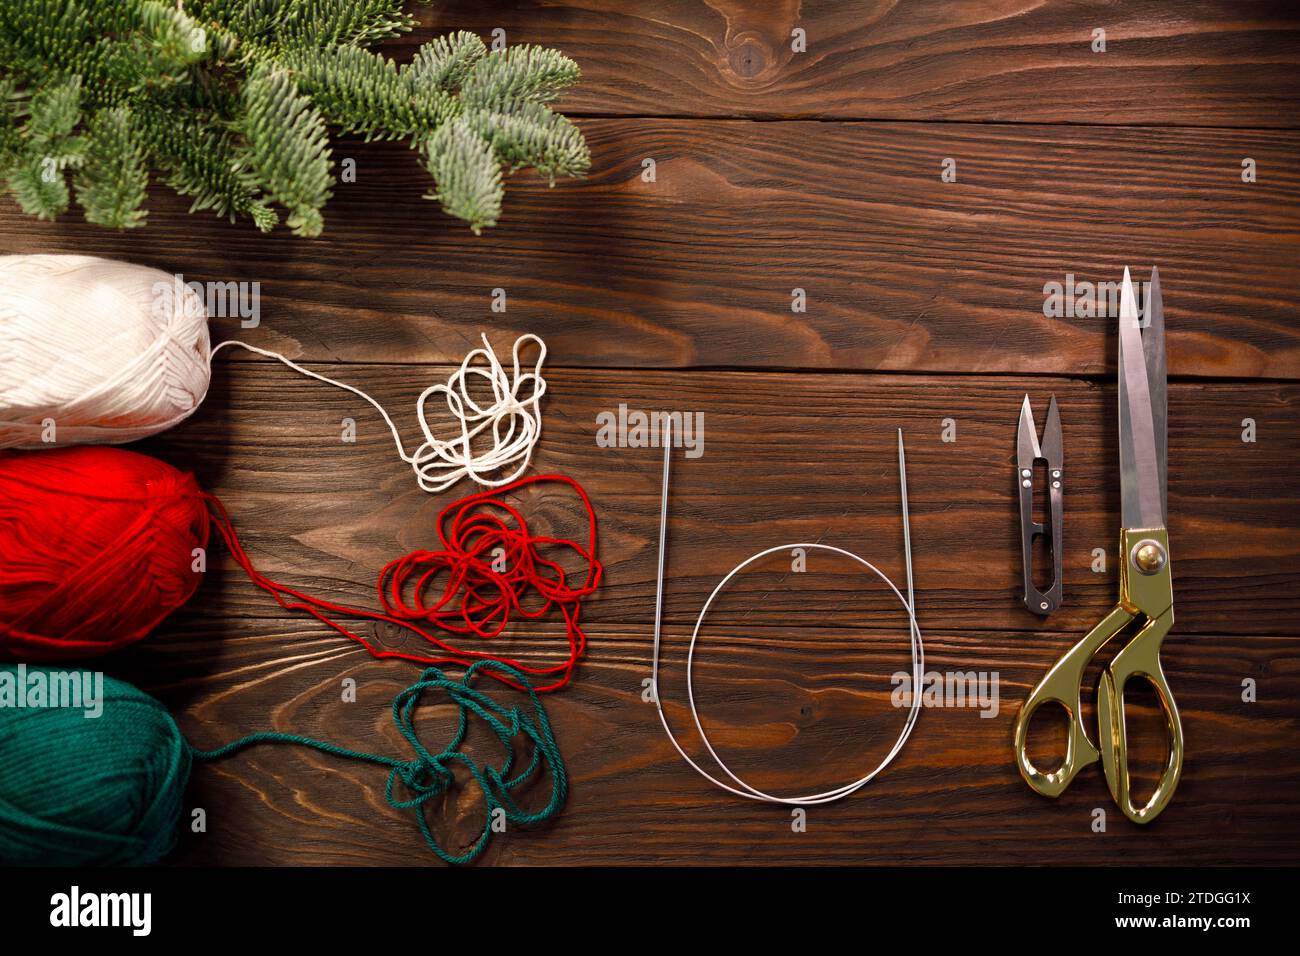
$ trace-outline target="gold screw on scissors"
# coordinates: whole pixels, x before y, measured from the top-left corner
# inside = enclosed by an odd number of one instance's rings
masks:
[[[1080,770],[1100,759],[1111,794],[1129,820],[1146,824],[1158,816],[1171,799],[1180,777],[1183,758],[1183,737],[1179,714],[1160,663],[1161,643],[1174,621],[1166,519],[1167,505],[1166,366],[1162,302],[1157,271],[1153,266],[1143,334],[1129,271],[1125,269],[1120,305],[1119,333],[1119,448],[1122,506],[1120,591],[1118,605],[1051,668],[1028,696],[1015,721],[1015,746],[1018,769],[1033,790],[1047,797],[1059,797]],[[1133,676],[1147,679],[1158,692],[1169,736],[1169,758],[1154,792],[1144,807],[1136,807],[1131,795],[1124,707],[1124,687]],[[1065,708],[1070,723],[1066,755],[1060,768],[1046,774],[1033,766],[1026,749],[1029,723],[1036,709],[1051,701]],[[1099,750],[1090,740],[1082,724],[1081,695],[1085,670],[1095,655],[1139,616],[1145,619],[1140,629],[1102,671],[1097,701]]]

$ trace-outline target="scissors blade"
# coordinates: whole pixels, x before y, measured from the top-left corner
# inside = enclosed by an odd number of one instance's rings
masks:
[[[1125,528],[1164,528],[1159,462],[1145,355],[1136,300],[1130,274],[1126,267],[1121,294],[1119,325],[1119,441],[1121,480],[1122,523]]]
[[[1035,423],[1033,417],[1028,394],[1026,393],[1022,404],[1017,433],[1017,459],[1018,467],[1022,469],[1034,467],[1035,460],[1042,457]]]
[[[1159,474],[1162,525],[1167,522],[1167,368],[1163,307],[1158,270],[1153,264],[1146,303],[1146,318],[1143,344],[1152,412],[1153,428]]]
[[[1051,398],[1041,441],[1041,454],[1051,469],[1061,469],[1063,464],[1063,443],[1060,416],[1056,399],[1054,393]]]

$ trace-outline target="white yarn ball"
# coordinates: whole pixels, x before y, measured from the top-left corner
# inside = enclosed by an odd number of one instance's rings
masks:
[[[165,272],[133,264],[79,255],[0,255],[0,448],[40,448],[85,443],[121,443],[137,440],[173,426],[194,412],[206,394],[210,378],[210,342],[203,298]],[[44,440],[51,419],[54,424],[54,444]]]

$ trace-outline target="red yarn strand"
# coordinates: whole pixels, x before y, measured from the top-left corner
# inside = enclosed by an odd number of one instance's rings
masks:
[[[212,494],[200,493],[212,511],[214,524],[236,561],[254,582],[287,610],[304,611],[365,648],[375,658],[396,658],[424,665],[457,664],[467,666],[478,660],[499,661],[532,676],[555,678],[532,688],[540,693],[557,690],[568,684],[587,643],[580,622],[582,601],[597,589],[604,569],[596,558],[596,517],[588,496],[576,481],[560,474],[525,477],[498,489],[471,495],[442,509],[437,523],[440,551],[417,550],[388,563],[379,574],[377,589],[383,612],[351,607],[312,596],[270,579],[258,571],[242,547],[224,504]],[[428,625],[450,634],[471,635],[489,641],[503,634],[512,618],[541,619],[557,607],[565,621],[568,652],[565,662],[545,667],[526,664],[516,659],[462,647],[442,639],[419,625]],[[587,547],[566,539],[532,535],[521,513],[498,497],[522,487],[543,482],[562,483],[579,495],[589,520]],[[414,632],[442,652],[435,656],[377,648],[366,638],[333,619],[330,614],[393,624]],[[542,547],[569,550],[586,564],[581,584],[571,584],[563,566],[540,553]],[[427,603],[425,593],[435,592],[438,577],[446,578],[436,600]],[[502,673],[484,671],[512,687],[524,688]],[[524,600],[535,592],[542,600],[538,607],[525,607]]]

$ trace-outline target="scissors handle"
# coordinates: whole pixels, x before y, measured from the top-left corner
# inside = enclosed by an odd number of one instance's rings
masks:
[[[1102,674],[1098,703],[1103,768],[1112,797],[1129,819],[1137,823],[1148,823],[1162,811],[1172,797],[1180,778],[1183,759],[1183,735],[1179,714],[1160,662],[1160,650],[1163,639],[1173,623],[1173,613],[1171,609],[1148,620],[1139,632],[1116,656]],[[1156,689],[1165,718],[1169,739],[1168,761],[1153,794],[1143,807],[1136,807],[1132,798],[1127,756],[1127,738],[1123,696],[1126,684],[1133,677],[1145,678]]]
[[[1099,759],[1099,752],[1089,739],[1082,722],[1081,687],[1086,669],[1098,651],[1129,624],[1136,615],[1118,604],[1104,619],[1095,626],[1047,672],[1031,692],[1016,717],[1014,750],[1018,767],[1022,776],[1032,789],[1044,796],[1057,797],[1065,790],[1078,772]],[[1045,703],[1058,703],[1065,709],[1069,722],[1068,741],[1065,757],[1060,767],[1050,773],[1038,770],[1029,758],[1027,747],[1028,730],[1032,715]]]

